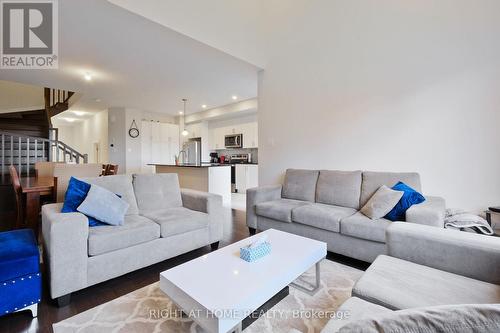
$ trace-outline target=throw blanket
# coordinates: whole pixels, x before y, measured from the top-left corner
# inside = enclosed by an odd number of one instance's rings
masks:
[[[445,225],[445,228],[456,229],[468,229],[468,231],[472,231],[488,235],[493,235],[494,231],[493,230],[486,220],[479,216],[465,211],[460,209],[447,209],[444,221]]]

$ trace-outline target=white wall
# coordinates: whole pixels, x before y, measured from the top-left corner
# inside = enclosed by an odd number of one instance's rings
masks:
[[[88,163],[107,163],[109,158],[108,153],[108,111],[104,110],[96,113],[84,120],[76,122],[71,125],[60,125],[60,121],[56,121],[56,126],[59,130],[59,140],[67,144],[82,154],[88,154]],[[99,148],[98,156],[96,154],[94,144],[98,142]]]
[[[0,80],[0,113],[16,112],[20,111],[44,109],[45,104],[44,97],[44,88],[39,86],[29,85],[19,83],[11,81],[6,81]]]
[[[283,39],[277,44],[273,55],[259,79],[259,184],[279,183],[286,168],[342,169],[347,170],[416,171],[421,174],[424,193],[444,196],[449,206],[480,210],[491,204],[500,204],[500,45],[498,41],[500,30],[500,1],[449,1],[395,1],[391,0],[345,1],[314,0]]]
[[[109,162],[112,164],[116,164],[119,166],[118,173],[125,173],[126,169],[126,134],[125,130],[126,116],[125,108],[119,107],[113,107],[108,109],[108,120],[109,152]]]
[[[75,144],[74,136],[75,130],[75,126],[77,125],[57,125],[53,123],[54,127],[58,128],[58,139],[71,147],[76,149]]]
[[[74,139],[75,143],[75,147],[78,151],[88,153],[89,163],[107,163],[109,159],[108,150],[108,114],[107,109],[96,114],[82,122],[79,126],[75,126]],[[98,144],[98,153],[95,149],[95,144]]]

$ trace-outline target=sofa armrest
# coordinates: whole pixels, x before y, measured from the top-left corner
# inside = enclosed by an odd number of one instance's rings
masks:
[[[476,279],[500,285],[500,240],[495,237],[476,234],[447,229],[443,229],[402,222],[394,222],[386,229],[386,243],[388,255],[419,264]]]
[[[444,198],[439,197],[435,197],[429,196],[423,203],[411,206],[406,212],[406,221],[423,225],[434,226],[444,228],[444,223],[445,213],[446,207]]]
[[[209,227],[209,234],[210,243],[214,243],[221,240],[223,236],[224,209],[222,203],[222,196],[206,192],[182,188],[181,192],[183,207],[193,210],[209,214],[209,218],[210,222]]]
[[[255,211],[255,205],[259,203],[269,201],[281,199],[282,185],[276,185],[274,186],[266,186],[248,189],[246,193],[247,194],[246,203],[246,222],[248,227],[252,228],[257,229],[257,217]]]
[[[88,220],[82,213],[61,213],[62,203],[50,204],[42,206],[42,230],[45,253],[45,257],[48,262],[50,274],[50,281],[51,297],[56,298],[86,287],[87,283],[88,238],[89,231]]]

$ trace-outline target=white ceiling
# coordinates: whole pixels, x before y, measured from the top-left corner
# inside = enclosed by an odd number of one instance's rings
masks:
[[[279,48],[279,44],[290,37],[287,33],[289,28],[296,24],[296,19],[314,5],[314,1],[308,0],[185,0],[107,0],[115,4],[158,23],[255,65],[261,68],[265,68],[275,49]]]
[[[151,112],[161,112],[175,115],[182,107],[181,98],[188,98],[188,113],[200,111],[202,103],[211,108],[234,102],[230,97],[237,94],[239,101],[257,96],[257,74],[260,68],[218,50],[103,0],[65,0],[59,2],[59,70],[0,70],[0,79],[76,91],[83,95],[72,108],[89,111],[101,110],[113,106],[119,106],[139,109]],[[92,81],[88,82],[82,78],[87,71],[93,75]]]

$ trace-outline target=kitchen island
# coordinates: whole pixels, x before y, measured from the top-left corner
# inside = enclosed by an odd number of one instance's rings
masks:
[[[177,173],[181,188],[185,188],[222,195],[224,205],[230,205],[231,201],[231,166],[226,164],[219,164],[203,163],[201,164],[181,164],[177,165],[161,164],[152,164],[155,168],[155,173]]]

